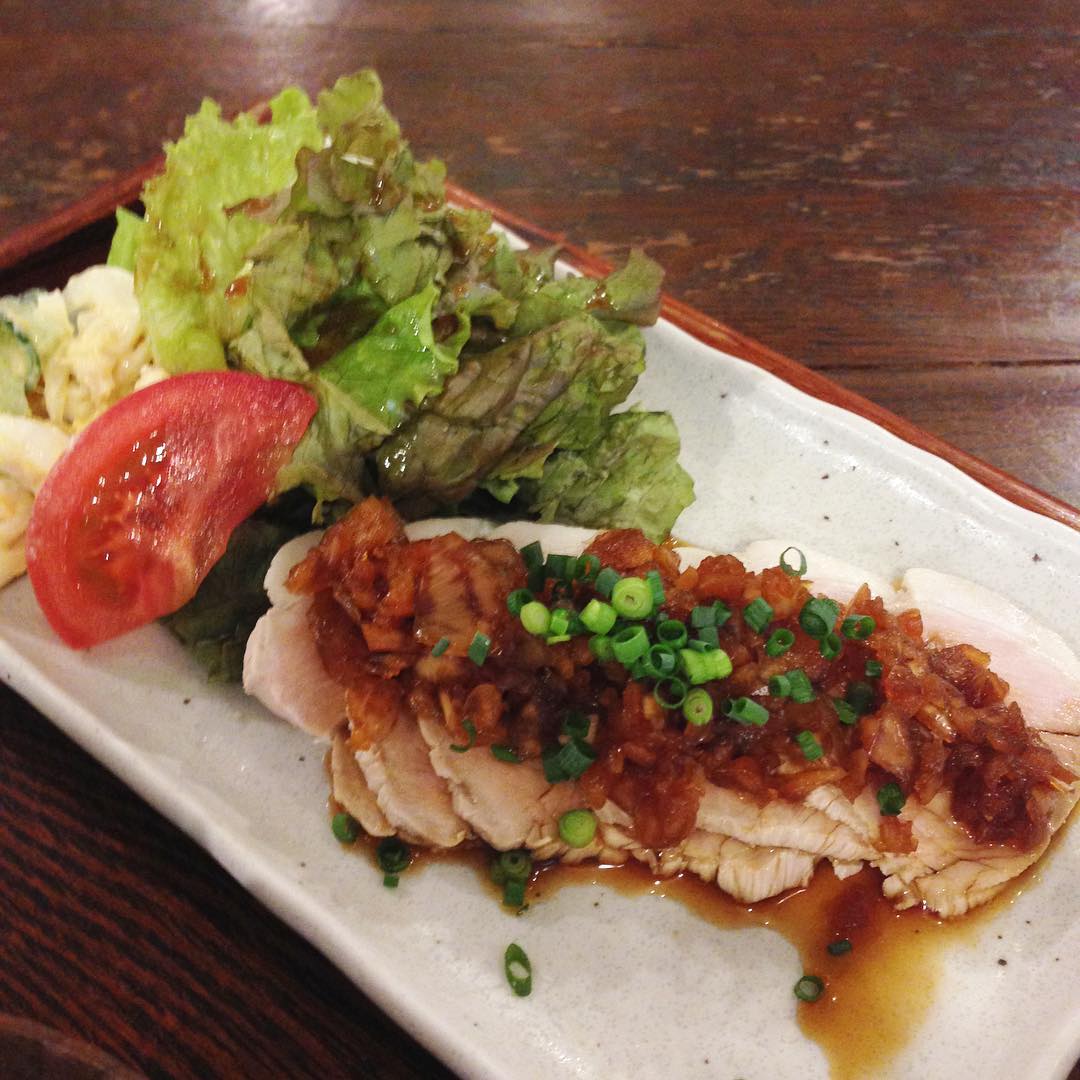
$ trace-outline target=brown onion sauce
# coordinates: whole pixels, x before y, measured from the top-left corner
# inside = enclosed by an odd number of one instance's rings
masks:
[[[897,912],[881,893],[881,873],[868,867],[841,882],[823,862],[808,887],[748,906],[690,874],[657,880],[645,866],[633,861],[621,866],[544,864],[535,871],[527,892],[527,904],[543,903],[566,887],[598,887],[616,890],[626,896],[651,895],[674,899],[720,931],[767,927],[782,935],[799,952],[802,974],[816,975],[825,981],[825,991],[816,1003],[799,1003],[796,1014],[801,1031],[821,1047],[829,1063],[832,1080],[856,1080],[881,1071],[912,1038],[933,1005],[943,949],[952,943],[973,946],[981,929],[1037,880],[1038,871],[1057,848],[1063,828],[1034,866],[1008,884],[993,901],[960,918],[945,921],[920,910]],[[472,867],[491,903],[501,909],[501,890],[488,875],[492,851],[481,843],[467,843],[448,851],[412,848],[413,862],[401,876],[401,888],[428,864],[446,862]],[[369,860],[376,871],[375,838],[362,836],[351,849]],[[828,943],[845,938],[853,942],[851,952],[834,957],[827,952]],[[793,991],[794,979],[776,984],[778,1009]],[[342,809],[331,796],[328,800],[330,817]]]

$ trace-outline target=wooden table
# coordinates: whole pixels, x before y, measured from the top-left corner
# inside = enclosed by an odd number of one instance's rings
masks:
[[[3,121],[0,130],[0,239],[151,158],[206,93],[236,111],[293,80],[312,90],[369,63],[382,73],[389,101],[420,155],[440,154],[456,182],[604,257],[639,243],[666,267],[668,292],[1068,503],[1080,503],[1080,319],[1077,314],[1076,6],[1067,0],[728,2],[502,4],[404,1],[375,7],[266,2],[65,4],[62,20],[23,0],[9,0],[0,16]],[[0,1010],[34,1018],[92,1042],[152,1075],[437,1077],[446,1071],[387,1020],[324,959],[264,910],[197,848],[10,692],[0,690]],[[38,271],[27,266],[0,279],[0,293],[28,283]],[[92,230],[69,249],[74,261],[105,236]]]

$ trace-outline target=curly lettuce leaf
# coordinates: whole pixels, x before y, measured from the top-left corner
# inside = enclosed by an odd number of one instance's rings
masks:
[[[252,250],[273,226],[266,216],[278,194],[291,188],[297,177],[296,157],[301,148],[318,149],[324,141],[313,106],[301,90],[289,87],[271,101],[271,122],[260,125],[249,113],[225,122],[216,103],[206,99],[197,113],[187,119],[183,138],[167,146],[165,172],[147,183],[143,195],[147,226],[141,236],[135,261],[136,286],[143,318],[155,357],[171,372],[224,367],[226,342],[240,334],[250,316],[252,300],[245,273]]]
[[[525,507],[544,521],[558,521],[599,528],[639,528],[655,542],[667,537],[681,511],[693,501],[693,481],[678,463],[680,439],[670,414],[630,411],[608,417],[603,436],[585,451],[563,450],[550,457],[538,482],[523,481],[521,495]]]
[[[138,247],[146,228],[146,220],[122,206],[116,210],[116,229],[111,242],[106,262],[110,266],[114,266],[134,272]]]

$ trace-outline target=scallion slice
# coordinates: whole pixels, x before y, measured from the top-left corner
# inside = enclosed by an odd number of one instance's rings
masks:
[[[447,650],[451,643],[449,638],[444,636],[433,647],[430,654],[434,657],[441,657]]]
[[[519,616],[521,623],[525,630],[531,634],[539,636],[548,634],[552,616],[547,606],[538,601],[533,601],[524,605]]]
[[[549,783],[555,783],[578,779],[596,760],[596,751],[583,739],[571,738],[565,744],[545,750],[541,756],[545,777]]]
[[[854,708],[846,701],[839,699],[832,699],[832,703],[837,714],[838,719],[840,723],[846,726],[852,726],[857,723],[858,715]]]
[[[526,882],[532,873],[533,863],[532,856],[527,850],[515,849],[498,853],[493,860],[491,866],[491,878],[497,884],[501,885],[510,880]]]
[[[709,648],[717,648],[719,645],[719,634],[716,625],[703,627],[699,630],[696,641]],[[693,647],[693,641],[690,646]]]
[[[898,815],[905,805],[906,797],[899,785],[893,781],[878,789],[877,798],[881,814],[887,816],[893,816]]]
[[[412,859],[412,854],[410,848],[396,836],[382,838],[376,848],[376,857],[379,868],[386,874],[395,875],[402,873],[409,865]]]
[[[552,554],[547,557],[545,565],[545,572],[547,577],[560,581],[570,581],[572,574],[572,557],[560,554]]]
[[[653,610],[658,610],[664,602],[665,596],[663,584],[659,571],[654,569],[647,572],[645,580],[650,589],[653,606]]]
[[[697,606],[692,609],[690,619],[692,628],[699,629],[706,627],[714,627],[716,624],[716,611],[713,605],[707,606]]]
[[[624,618],[639,620],[645,620],[654,610],[653,594],[649,585],[644,579],[637,577],[624,577],[614,586],[611,596],[611,602],[617,613]]]
[[[543,567],[544,563],[544,558],[542,546],[537,540],[520,549],[520,554],[522,558],[527,572],[533,571]]]
[[[601,569],[596,577],[594,585],[597,592],[607,598],[611,597],[615,586],[621,578],[621,575],[615,570],[609,567]]]
[[[687,695],[687,685],[682,679],[675,677],[666,677],[658,681],[654,688],[653,695],[656,701],[664,708],[670,710],[680,708],[685,702]]]
[[[799,746],[807,760],[812,761],[818,760],[822,757],[824,752],[818,740],[812,731],[802,730],[795,735],[795,741]]]
[[[824,982],[820,977],[812,975],[803,975],[796,983],[794,987],[794,994],[800,1000],[807,1003],[816,1002],[821,996],[824,990]]]
[[[699,687],[693,689],[688,692],[682,707],[683,714],[689,724],[696,726],[704,726],[711,721],[714,711],[714,704],[706,689]]]
[[[597,660],[603,663],[611,662],[615,659],[612,644],[612,639],[605,635],[595,635],[589,639],[589,646],[590,650]]]
[[[475,726],[470,719],[466,718],[461,722],[467,737],[467,744],[463,745],[459,744],[450,744],[450,750],[456,753],[463,753],[471,749],[476,743],[477,735],[477,731]]]
[[[759,596],[744,607],[743,614],[744,621],[757,633],[761,633],[773,618],[773,608],[764,598]]]
[[[344,844],[353,844],[360,834],[359,823],[349,814],[345,812],[339,812],[334,815],[331,822],[332,833],[338,841]]]
[[[504,956],[504,970],[508,983],[516,996],[523,997],[527,996],[531,993],[532,985],[532,972],[531,963],[527,955],[519,945],[513,943],[507,947]]]
[[[506,906],[520,908],[524,906],[525,898],[526,882],[518,880],[507,880],[504,885],[503,892],[503,904]]]
[[[671,646],[665,643],[652,644],[643,657],[645,671],[648,676],[655,678],[667,678],[675,672],[678,662],[675,651]]]
[[[573,710],[566,715],[561,728],[563,734],[570,738],[584,739],[588,734],[591,726],[589,717],[579,710]]]
[[[547,631],[548,637],[566,635],[569,630],[571,622],[571,613],[563,608],[557,608],[552,611],[549,626]]]
[[[762,726],[766,724],[769,718],[768,710],[748,697],[741,697],[728,701],[723,711],[725,716],[743,725]]]
[[[850,939],[844,938],[827,944],[826,951],[833,956],[840,956],[845,954],[851,952],[853,947]]]
[[[507,598],[507,605],[509,612],[515,616],[519,616],[522,609],[526,604],[533,601],[534,597],[531,591],[527,589],[516,589],[509,594]]]
[[[765,651],[767,655],[774,658],[785,654],[795,644],[795,635],[791,630],[784,628],[778,628],[771,633],[765,644]]]
[[[831,661],[837,658],[841,653],[843,647],[841,639],[835,632],[830,631],[821,638],[819,644],[819,650],[821,655],[826,659]]]
[[[778,674],[769,678],[768,684],[768,688],[770,696],[781,698],[789,697],[791,693],[791,680],[787,674]]]
[[[800,577],[806,573],[807,569],[807,561],[803,552],[795,546],[790,546],[781,553],[779,560],[779,565],[782,571],[789,576]],[[798,557],[799,563],[797,568],[787,562],[786,557],[790,551]]]
[[[857,714],[863,715],[870,711],[873,705],[875,695],[874,690],[867,682],[857,681],[850,684],[845,694],[845,700]]]
[[[680,649],[685,645],[688,637],[688,632],[684,623],[674,619],[667,619],[658,624],[655,631],[658,641],[668,645],[675,649]]]
[[[498,760],[505,763],[517,764],[521,762],[521,758],[508,746],[501,744],[493,744],[490,748],[492,755]]]
[[[560,817],[558,825],[560,837],[572,848],[585,848],[593,841],[597,827],[597,820],[595,814],[589,809],[575,809],[565,813]]]
[[[816,598],[808,601],[803,607],[799,616],[799,624],[807,634],[814,639],[819,640],[832,630],[838,617],[840,608],[836,602],[826,598]]]
[[[786,673],[790,686],[790,696],[793,702],[803,704],[814,701],[816,696],[809,678],[802,669],[794,669]]]
[[[876,628],[876,621],[870,616],[859,616],[853,615],[845,618],[840,626],[843,636],[851,640],[867,640]]]
[[[880,661],[874,660],[867,660],[865,667],[865,675],[869,678],[877,678],[881,676],[883,672],[883,666]]]
[[[718,600],[713,603],[715,626],[719,628],[724,626],[731,617],[732,613],[729,607],[722,601]]]
[[[581,621],[588,630],[594,634],[605,635],[613,628],[617,619],[617,613],[611,605],[593,597],[582,611],[580,617]]]
[[[576,578],[588,581],[594,579],[600,571],[601,565],[599,558],[595,554],[587,553],[578,558],[575,573]]]
[[[477,631],[469,647],[467,655],[472,662],[478,666],[483,665],[489,653],[491,646],[491,639],[484,633]]]
[[[616,659],[625,666],[629,667],[646,652],[649,646],[649,639],[644,627],[639,625],[625,628],[611,638],[613,653]]]

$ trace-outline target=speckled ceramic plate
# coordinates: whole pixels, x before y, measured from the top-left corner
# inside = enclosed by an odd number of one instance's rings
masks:
[[[321,751],[238,692],[210,687],[170,636],[157,626],[84,653],[69,652],[50,633],[25,580],[0,593],[0,675],[208,850],[237,879],[319,948],[387,1011],[463,1076],[497,1078],[711,1077],[773,1080],[827,1076],[827,1060],[797,1027],[791,987],[801,972],[795,949],[768,929],[718,930],[678,904],[650,894],[630,897],[600,886],[563,889],[515,918],[480,892],[473,870],[452,863],[429,865],[391,892],[364,861],[345,856],[326,826],[326,784]],[[683,462],[695,478],[698,496],[676,530],[688,542],[728,551],[769,536],[789,536],[886,576],[924,565],[992,586],[1080,647],[1080,533],[1001,498],[953,466],[864,418],[807,395],[761,368],[726,354],[667,322],[648,332],[649,367],[636,396],[674,414],[684,440]],[[1062,1077],[1080,1052],[1080,922],[1075,918],[1080,836],[1073,828],[1014,901],[960,942],[946,943],[928,1015],[888,1068],[897,1077]],[[502,973],[502,952],[511,939],[521,943],[534,962],[534,992],[527,1000],[511,997]]]

